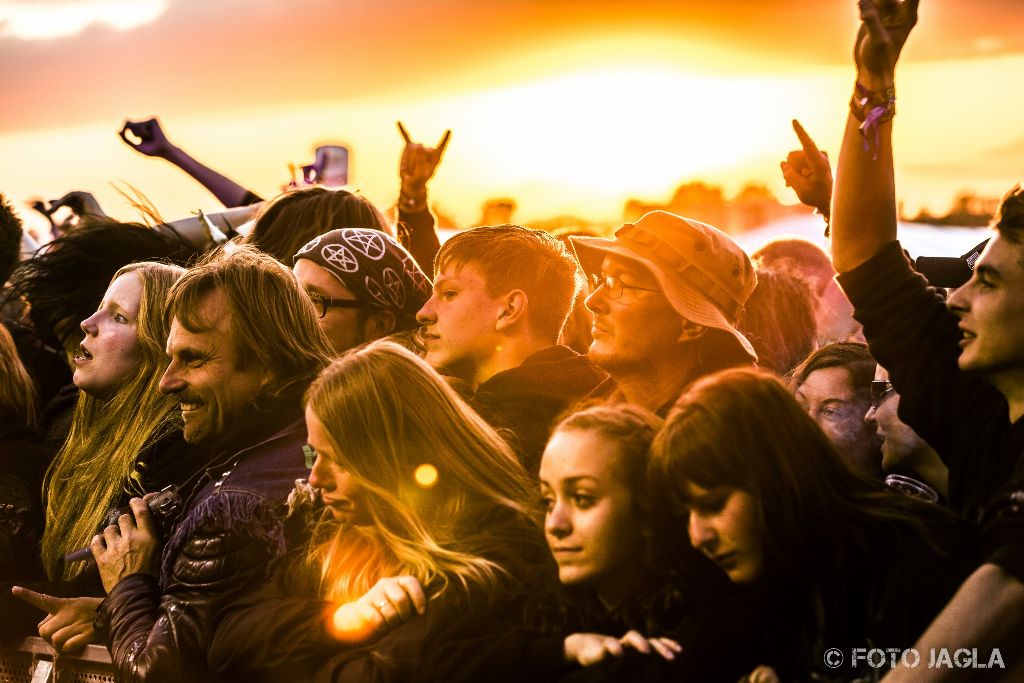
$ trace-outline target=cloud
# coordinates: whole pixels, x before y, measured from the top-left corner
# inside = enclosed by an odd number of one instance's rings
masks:
[[[119,31],[125,31],[154,21],[165,13],[169,5],[169,0],[67,0],[52,2],[44,2],[24,0],[0,0],[0,38],[15,38],[25,40],[45,40],[70,37],[79,34],[91,25],[103,25]]]

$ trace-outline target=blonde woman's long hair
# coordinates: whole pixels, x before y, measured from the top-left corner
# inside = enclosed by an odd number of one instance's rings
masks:
[[[125,489],[143,494],[135,478],[138,457],[161,438],[180,426],[180,418],[175,410],[176,398],[159,393],[159,383],[167,364],[165,348],[169,325],[164,315],[164,302],[169,289],[185,271],[181,267],[152,262],[138,262],[121,268],[110,282],[127,273],[134,273],[142,280],[142,294],[136,328],[140,346],[140,360],[135,372],[105,401],[80,391],[67,439],[46,473],[43,495],[46,506],[46,521],[42,544],[42,557],[47,574],[52,580],[72,578],[83,569],[81,564],[66,565],[63,559],[66,554],[89,543],[111,506]]]
[[[326,518],[318,526],[306,560],[320,571],[320,591],[325,598],[341,602],[357,599],[382,577],[408,573],[418,579],[432,598],[453,587],[466,597],[474,590],[488,598],[495,596],[509,578],[502,564],[489,558],[511,553],[516,539],[541,538],[536,516],[539,509],[535,487],[509,447],[424,361],[394,343],[382,341],[349,352],[331,364],[307,390],[306,404],[326,428],[328,442],[342,466],[360,487],[360,503],[371,522],[368,526],[336,525]],[[437,479],[430,487],[416,480],[420,466],[432,467]],[[489,526],[487,520],[502,520]]]

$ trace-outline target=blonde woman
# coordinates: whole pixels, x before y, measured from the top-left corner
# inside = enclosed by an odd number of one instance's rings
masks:
[[[183,461],[165,453],[182,447],[175,398],[161,394],[158,385],[167,362],[164,350],[168,329],[163,313],[165,295],[184,270],[180,267],[149,262],[126,265],[116,273],[97,311],[80,324],[85,335],[74,359],[74,381],[80,392],[68,437],[48,471],[45,485],[46,523],[41,554],[47,574],[53,580],[70,580],[82,573],[86,563],[64,563],[65,555],[88,544],[111,510],[165,482],[155,480],[156,471],[179,467]]]
[[[152,262],[139,262],[122,267],[113,277],[96,312],[80,323],[84,335],[74,359],[74,382],[80,390],[68,437],[47,471],[44,484],[45,524],[40,553],[49,583],[36,587],[41,593],[18,588],[15,595],[52,615],[39,626],[39,633],[59,651],[75,649],[95,640],[92,624],[97,604],[104,592],[94,563],[64,561],[67,554],[88,545],[95,534],[109,523],[107,516],[134,496],[187,482],[208,460],[201,450],[183,443],[175,398],[161,394],[157,387],[167,363],[164,351],[168,328],[164,315],[164,299],[172,284],[185,272],[181,267]],[[71,595],[77,597],[61,601],[51,595]],[[30,615],[33,624],[40,616]]]
[[[270,588],[256,592],[226,609],[210,650],[211,672],[221,675],[258,677],[262,680],[294,680],[325,666],[332,675],[384,675],[390,680],[406,680],[416,668],[423,648],[452,617],[468,609],[507,610],[543,573],[546,553],[539,524],[535,488],[507,445],[425,362],[393,343],[379,342],[344,355],[323,372],[307,392],[306,423],[315,458],[309,482],[319,492],[313,512],[294,516],[307,533],[278,571]]]

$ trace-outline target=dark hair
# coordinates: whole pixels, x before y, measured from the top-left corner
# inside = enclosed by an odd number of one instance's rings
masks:
[[[999,234],[1012,243],[1017,244],[1024,244],[1024,188],[1018,183],[1004,195],[994,218],[992,224]]]
[[[812,352],[791,372],[790,385],[794,390],[800,387],[813,371],[837,367],[845,368],[849,374],[852,387],[859,398],[867,400],[870,396],[870,384],[874,377],[876,362],[865,344],[857,342],[837,342],[822,347]]]
[[[271,395],[280,395],[298,388],[303,390],[332,359],[332,350],[319,325],[313,305],[288,269],[282,264],[251,246],[231,245],[230,249],[213,252],[176,282],[168,295],[166,313],[168,320],[176,318],[181,325],[193,332],[210,328],[215,323],[206,317],[205,299],[216,292],[222,295],[230,317],[231,331],[240,358],[273,372],[275,382],[268,388]]]
[[[940,555],[947,555],[958,528],[954,517],[938,507],[892,491],[852,469],[778,378],[758,370],[735,369],[702,378],[680,397],[653,444],[649,475],[655,544],[665,548],[680,544],[680,532],[687,528],[688,482],[703,488],[729,487],[747,492],[757,501],[760,534],[765,554],[764,571],[772,585],[798,586],[809,605],[825,603],[827,617],[834,618],[851,585],[866,579],[873,590],[869,610],[885,605],[904,584],[885,579],[890,570],[898,571],[899,561],[921,552],[921,546],[906,542],[914,537]],[[856,576],[866,566],[872,577]],[[782,578],[782,585],[770,580]]]
[[[11,205],[1,193],[0,195],[0,288],[6,282],[17,265],[20,259],[20,250],[23,231],[22,224]]]
[[[378,208],[361,195],[342,189],[331,190],[323,187],[310,187],[288,191],[269,201],[259,211],[252,231],[244,240],[291,268],[295,254],[310,240],[333,229],[344,228],[361,228],[378,230],[394,235],[394,231]]]
[[[752,344],[757,354],[759,367],[771,370],[780,375],[785,375],[814,349],[816,338],[816,325],[814,313],[815,302],[808,286],[804,280],[792,274],[767,270],[757,270],[757,285],[746,303],[738,328]]]
[[[583,286],[583,275],[577,260],[564,244],[546,232],[515,225],[475,227],[455,235],[442,245],[435,258],[435,273],[439,273],[450,265],[460,266],[471,265],[481,272],[488,295],[497,296],[515,289],[522,289],[528,297],[528,320],[534,334],[555,343],[565,323],[572,305]]]
[[[43,343],[64,348],[82,338],[78,324],[96,310],[114,274],[123,266],[138,261],[166,261],[183,266],[195,253],[178,239],[139,224],[102,222],[76,228],[50,243],[34,257],[21,263],[12,273],[8,300],[24,297],[30,305],[29,314],[37,335]]]
[[[796,237],[779,237],[768,242],[754,252],[750,257],[759,273],[764,270],[791,274],[806,281],[816,296],[821,294],[828,282],[836,274],[829,255],[820,247],[807,239]]]

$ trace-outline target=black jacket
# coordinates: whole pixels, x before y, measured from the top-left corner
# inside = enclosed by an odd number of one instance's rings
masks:
[[[958,369],[959,339],[958,320],[946,307],[943,299],[909,265],[897,241],[892,243],[857,268],[837,278],[854,306],[856,319],[861,322],[873,356],[888,370],[894,387],[901,396],[899,416],[936,450],[949,469],[950,506],[975,524],[1011,490],[1024,488],[1024,472],[1013,473],[1024,453],[1024,419],[1010,424],[1007,400],[984,377]],[[988,520],[983,535],[985,562],[997,563],[1024,583],[1024,515],[1010,515]]]
[[[521,365],[499,373],[480,384],[469,403],[483,418],[503,436],[516,451],[527,472],[536,475],[539,470],[540,458],[552,428],[560,415],[590,393],[607,378],[607,374],[583,356],[564,346],[553,346],[531,355]]]
[[[97,629],[107,641],[119,681],[155,681],[202,680],[207,677],[206,654],[219,605],[264,576],[268,562],[284,552],[283,516],[285,499],[295,480],[308,475],[302,448],[307,438],[304,424],[294,408],[283,414],[264,414],[236,432],[249,442],[219,449],[199,491],[192,499],[188,510],[164,548],[160,578],[140,573],[123,578],[114,588],[98,610]]]
[[[429,653],[441,649],[452,637],[452,626],[471,616],[498,619],[515,609],[538,580],[550,580],[554,574],[540,530],[507,509],[488,507],[466,515],[470,534],[483,533],[494,542],[486,557],[509,572],[504,589],[486,598],[478,591],[466,591],[456,582],[428,604],[426,615],[416,616],[379,637],[357,646],[337,642],[328,631],[331,615],[339,605],[320,598],[319,574],[305,562],[315,523],[322,518],[322,505],[299,507],[287,522],[289,554],[275,565],[272,580],[255,585],[224,606],[219,615],[208,658],[211,675],[217,680],[257,681],[261,683],[310,680],[369,682],[373,681],[410,681]],[[338,527],[328,524],[323,533],[335,534]]]
[[[42,436],[16,423],[0,424],[0,581],[19,581],[38,580],[43,578],[39,544],[44,526],[44,517],[40,494],[44,474],[53,456],[53,450],[42,445]]]

